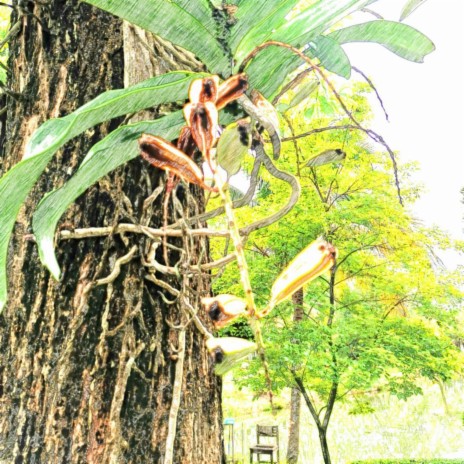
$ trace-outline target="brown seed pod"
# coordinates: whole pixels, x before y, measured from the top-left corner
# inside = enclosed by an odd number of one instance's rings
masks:
[[[248,89],[248,79],[246,74],[243,73],[232,76],[219,85],[218,92],[218,96],[216,102],[216,106],[218,110],[223,108],[229,103],[238,98]]]
[[[184,116],[190,128],[192,136],[197,146],[207,159],[209,162],[210,151],[214,146],[217,140],[218,124],[218,113],[215,105],[210,102],[203,103],[189,103],[184,106]]]
[[[148,134],[142,134],[139,140],[139,145],[141,152],[141,156],[151,164],[159,169],[168,170],[172,173],[191,183],[199,185],[206,190],[217,191],[217,189],[212,188],[205,183],[202,170],[194,163],[192,159],[169,142],[159,137]]]
[[[218,92],[219,78],[216,74],[202,79],[197,79],[193,81],[190,85],[189,90],[189,99],[191,103],[203,103],[210,102],[215,103],[218,96]]]

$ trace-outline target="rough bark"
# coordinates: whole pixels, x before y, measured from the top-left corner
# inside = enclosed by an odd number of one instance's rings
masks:
[[[112,121],[86,133],[60,150],[28,198],[17,220],[8,258],[9,302],[0,319],[0,463],[163,463],[178,355],[176,350],[182,342],[175,325],[185,321],[178,306],[160,297],[161,288],[146,280],[140,258],[150,244],[145,237],[113,237],[60,242],[58,256],[63,276],[60,282],[54,282],[39,262],[35,245],[24,236],[31,233],[31,214],[43,194],[63,184],[91,146],[121,121]],[[3,172],[20,160],[26,143],[33,131],[46,119],[67,114],[105,90],[124,87],[123,27],[120,21],[75,0],[52,0],[42,4],[28,2],[27,7],[40,21],[31,16],[22,16],[20,33],[11,43],[9,87],[23,96],[20,101],[8,99],[4,139],[0,140]],[[185,365],[182,378],[173,463],[220,463],[223,459],[221,435],[220,381],[214,374],[203,340],[191,324],[185,330]],[[141,160],[133,160],[88,190],[63,218],[60,228],[108,226],[123,220],[142,221],[144,200],[165,177],[146,167]],[[114,282],[96,286],[96,281],[110,274],[117,259],[134,249],[134,253]],[[208,292],[208,280],[190,282],[200,295]],[[158,213],[149,218],[150,226],[159,227],[163,220]],[[162,195],[153,206],[153,211],[162,211]],[[174,277],[169,284],[180,287],[180,283]],[[184,204],[189,195],[178,195]]]
[[[301,395],[298,388],[294,387],[291,392],[290,416],[289,425],[289,432],[287,452],[287,460],[288,464],[297,464],[298,460],[299,452],[300,419],[301,401]],[[294,308],[293,320],[296,322],[303,320],[303,300],[304,296],[303,289],[300,289],[292,295],[292,301]]]

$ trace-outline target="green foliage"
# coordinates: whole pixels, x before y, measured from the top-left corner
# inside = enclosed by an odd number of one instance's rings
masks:
[[[284,221],[254,236],[247,257],[257,301],[262,306],[266,306],[272,283],[283,267],[309,242],[320,235],[327,237],[339,250],[335,289],[335,305],[331,304],[327,279],[320,279],[307,287],[304,300],[305,316],[298,324],[292,321],[293,306],[288,302],[278,306],[268,318],[264,328],[266,351],[275,390],[295,385],[292,370],[302,379],[307,390],[314,392],[318,408],[324,406],[333,383],[339,384],[339,398],[349,399],[349,392],[365,392],[375,387],[391,393],[402,399],[421,393],[418,378],[447,381],[463,368],[463,357],[451,341],[461,333],[457,319],[462,308],[462,276],[437,269],[431,264],[430,249],[449,246],[450,242],[444,234],[424,229],[415,223],[406,209],[399,205],[392,179],[388,171],[389,159],[381,153],[375,153],[358,132],[328,131],[299,142],[299,155],[295,156],[290,145],[283,155],[279,167],[299,175],[302,186],[302,199]],[[243,222],[265,215],[284,202],[289,189],[264,176],[271,194],[259,198],[257,207],[244,210],[239,214]],[[348,106],[357,108],[357,117],[362,121],[371,117],[367,99],[369,90],[365,84],[357,84],[351,89],[341,89]],[[239,383],[260,392],[266,391],[259,362],[253,360],[237,376]],[[341,148],[348,154],[345,160],[314,169],[305,167],[307,161],[323,150]],[[236,270],[230,267],[215,284],[220,293],[237,293]],[[415,166],[409,165],[401,169],[405,201],[410,205],[417,196],[417,188],[406,180]],[[300,115],[293,119],[294,132],[301,133],[308,130],[307,123]],[[319,120],[311,119],[311,126],[329,126],[331,120],[320,113]],[[313,93],[307,103],[316,105],[318,96]],[[333,322],[327,324],[333,311]]]

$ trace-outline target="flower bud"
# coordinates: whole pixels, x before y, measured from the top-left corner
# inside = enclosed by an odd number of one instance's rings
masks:
[[[202,304],[204,305],[205,309],[212,320],[216,329],[221,329],[241,315],[246,314],[246,301],[233,295],[225,294],[224,294],[213,297],[202,298]]]
[[[257,345],[253,342],[243,339],[232,337],[216,338],[212,337],[206,341],[206,345],[209,352],[212,356],[215,363],[215,371],[216,375],[222,376],[237,365],[243,358],[256,351]]]
[[[260,317],[267,315],[276,305],[288,298],[296,291],[304,285],[329,270],[334,266],[336,261],[337,251],[335,247],[329,243],[319,238],[298,254],[282,273],[278,276],[273,285],[271,292],[271,298],[268,307],[260,313]]]

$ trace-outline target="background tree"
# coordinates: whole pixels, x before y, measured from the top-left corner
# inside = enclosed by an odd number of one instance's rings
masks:
[[[264,331],[273,385],[277,391],[285,387],[297,388],[301,393],[318,429],[324,463],[330,462],[327,432],[335,403],[342,400],[349,401],[351,393],[356,393],[358,405],[352,410],[369,410],[369,393],[376,388],[405,399],[422,391],[417,379],[424,378],[442,384],[462,370],[464,360],[452,341],[459,339],[458,315],[462,312],[462,276],[442,270],[433,250],[453,245],[440,230],[426,230],[410,216],[409,207],[418,194],[418,189],[407,181],[413,165],[400,168],[405,209],[399,204],[392,179],[387,170],[388,160],[380,153],[375,153],[359,131],[340,130],[323,132],[298,141],[299,161],[288,145],[278,166],[299,176],[302,187],[302,200],[278,226],[256,234],[249,246],[249,261],[258,298],[267,301],[274,278],[311,237],[322,235],[338,245],[339,255],[336,266],[327,278],[321,278],[306,288],[301,321],[295,322],[294,301],[277,306]],[[311,127],[331,127],[332,103],[322,92],[312,92],[310,104]],[[347,106],[356,108],[357,116],[362,122],[371,117],[366,95],[370,89],[364,84],[356,84],[350,96],[348,89],[342,90]],[[258,206],[241,214],[256,214],[279,203],[282,193],[281,186],[267,179],[266,189],[258,197]],[[241,385],[250,385],[261,393],[264,388],[257,363],[253,362],[238,376]],[[347,153],[344,160],[317,167],[317,154],[343,149]],[[232,283],[233,269],[228,269],[215,285],[221,293],[239,291]],[[294,133],[310,132],[306,118],[298,116],[291,120]]]
[[[164,210],[162,197],[164,175],[146,168],[139,160],[138,140],[143,132],[174,140],[185,123],[174,102],[185,102],[189,84],[204,74],[171,73],[139,83],[135,72],[145,68],[148,74],[181,68],[200,69],[219,74],[222,79],[245,68],[251,86],[269,99],[279,91],[289,73],[311,57],[327,68],[348,78],[351,67],[339,44],[363,38],[366,25],[319,35],[345,15],[372,2],[365,0],[320,1],[301,7],[290,21],[285,20],[297,3],[241,1],[237,9],[218,2],[88,1],[155,34],[155,38],[87,6],[73,1],[53,0],[47,3],[14,1],[7,80],[8,94],[2,139],[2,177],[0,181],[0,305],[3,309],[1,328],[2,404],[0,414],[4,460],[15,462],[112,462],[142,459],[167,462],[219,462],[222,458],[219,380],[213,376],[207,349],[197,330],[188,325],[184,306],[192,304],[197,308],[200,297],[209,292],[208,276],[199,271],[191,277],[187,269],[202,269],[201,259],[207,258],[207,241],[176,238],[166,241],[170,251],[160,254],[159,241],[147,232],[148,225],[159,232],[162,225],[203,211],[203,195],[193,187],[181,187]],[[418,61],[434,47],[421,33],[401,24],[380,21],[373,25],[368,40],[380,42],[405,58]],[[154,108],[154,121],[144,114],[142,122],[119,127],[117,117],[147,108]],[[272,139],[276,156],[279,143],[271,123],[257,114]],[[75,228],[97,228],[100,234],[85,237]],[[128,235],[117,228],[123,221],[137,231]],[[161,281],[154,270],[160,264],[168,275]],[[169,268],[170,261],[181,263],[183,274]],[[110,88],[120,88],[129,85],[126,91],[99,93]],[[73,205],[56,231],[58,221],[71,203]],[[39,259],[46,265],[57,282],[39,266]],[[174,304],[166,295],[184,295]],[[202,227],[202,220],[192,220],[189,227]],[[55,238],[68,239],[60,244],[55,255]],[[303,53],[299,50],[310,42],[314,45]],[[165,210],[168,217],[152,213]],[[196,57],[177,46],[188,48]]]

